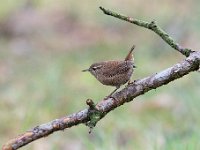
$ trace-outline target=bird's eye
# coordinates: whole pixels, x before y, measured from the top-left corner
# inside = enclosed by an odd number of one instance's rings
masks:
[[[92,71],[93,69],[94,71],[98,68],[96,67],[92,67]]]
[[[103,66],[101,65],[97,66],[92,67],[93,70],[96,70],[101,68]]]

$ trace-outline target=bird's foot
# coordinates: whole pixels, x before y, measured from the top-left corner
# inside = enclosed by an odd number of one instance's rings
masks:
[[[106,100],[110,98],[113,98],[112,94],[111,94],[107,96],[102,100]]]
[[[130,79],[127,84],[128,85],[130,85],[132,83]]]
[[[132,81],[131,83],[130,79],[125,87],[127,87],[132,84],[133,85],[137,80]]]
[[[115,97],[111,95],[106,96],[103,100],[108,100],[110,98],[115,99]]]

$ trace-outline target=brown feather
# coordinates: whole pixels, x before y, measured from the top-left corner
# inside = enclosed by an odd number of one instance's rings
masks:
[[[125,61],[134,61],[133,54],[132,54],[135,47],[135,45],[133,45],[131,49],[125,59]]]

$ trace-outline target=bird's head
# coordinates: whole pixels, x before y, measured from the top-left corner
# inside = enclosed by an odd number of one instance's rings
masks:
[[[103,65],[102,65],[99,63],[95,63],[93,64],[87,69],[82,70],[82,72],[86,72],[89,71],[92,75],[97,76],[98,73],[100,72]]]

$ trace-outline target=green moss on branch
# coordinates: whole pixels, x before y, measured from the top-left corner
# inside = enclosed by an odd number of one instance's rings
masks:
[[[157,34],[169,45],[174,49],[178,51],[187,57],[189,56],[192,51],[190,50],[192,49],[185,48],[181,48],[178,43],[177,43],[163,30],[155,23],[155,21],[150,22],[150,23],[143,21],[131,18],[121,14],[115,12],[104,8],[102,7],[98,7],[107,15],[109,15],[125,21],[129,22],[138,26],[146,28],[151,30]]]

